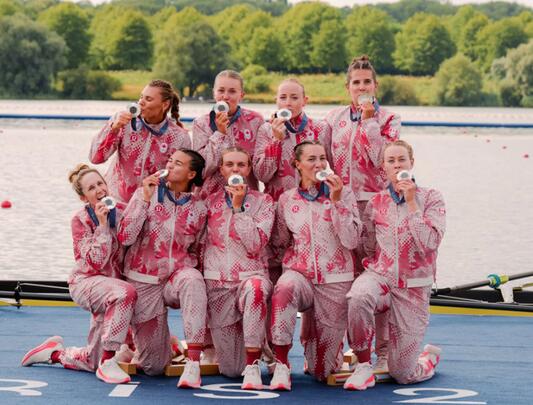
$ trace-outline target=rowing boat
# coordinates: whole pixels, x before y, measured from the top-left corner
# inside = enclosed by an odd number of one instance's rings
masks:
[[[469,286],[479,287],[490,286],[490,281],[486,281],[448,288],[433,289],[430,301],[431,305],[431,313],[436,314],[490,315],[511,316],[533,316],[533,290],[526,287],[515,287],[510,290],[512,299],[502,296],[503,284],[500,279],[499,288],[473,288]],[[0,281],[0,298],[6,303],[18,306],[25,305],[58,305],[56,303],[67,303],[72,301],[68,291],[68,284],[64,281],[45,281],[41,280],[33,281],[7,280]],[[524,273],[527,278],[531,273]]]

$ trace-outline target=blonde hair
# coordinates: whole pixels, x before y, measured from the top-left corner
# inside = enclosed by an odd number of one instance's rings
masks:
[[[244,90],[244,81],[241,75],[237,72],[233,70],[223,70],[216,75],[214,82],[216,85],[217,80],[222,77],[227,77],[238,80],[240,84],[241,88],[241,90]]]
[[[346,80],[346,84],[349,84],[350,80],[351,71],[360,69],[363,70],[371,70],[374,82],[377,82],[377,76],[375,70],[370,61],[368,55],[362,55],[352,59],[352,61],[349,66],[347,72]]]
[[[222,152],[220,162],[220,166],[222,166],[223,165],[224,157],[226,154],[233,152],[239,152],[245,154],[248,158],[248,164],[251,168],[252,164],[252,160],[250,154],[246,150],[239,146],[234,146],[224,149]]]
[[[305,90],[304,86],[298,79],[293,77],[290,77],[285,79],[279,84],[278,89],[278,91],[280,86],[286,83],[293,83],[301,87],[304,98],[305,96]]]
[[[385,152],[389,147],[394,146],[398,146],[403,147],[407,150],[410,161],[414,160],[414,154],[412,146],[410,144],[403,140],[397,140],[390,143],[387,143],[384,147],[382,151],[382,155],[381,157],[382,163],[384,160]]]
[[[68,177],[69,181],[72,185],[74,191],[80,196],[84,196],[80,182],[83,177],[87,174],[92,172],[96,173],[105,181],[105,180],[98,170],[87,165],[88,164],[80,163],[74,169],[70,171]]]

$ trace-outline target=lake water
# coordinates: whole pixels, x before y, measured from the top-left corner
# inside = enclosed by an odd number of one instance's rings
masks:
[[[401,136],[415,147],[415,174],[419,185],[435,187],[443,192],[447,206],[447,231],[439,253],[437,282],[440,287],[480,280],[490,273],[511,274],[533,270],[533,134],[531,130],[413,127],[403,127]],[[0,279],[34,279],[65,280],[73,265],[70,225],[71,216],[82,205],[66,180],[68,171],[80,162],[86,162],[91,141],[104,122],[89,121],[0,120],[0,201],[9,200],[13,205],[11,209],[0,209]],[[124,103],[95,102],[87,104],[63,102],[15,102],[1,101],[0,112],[17,111],[48,113],[82,112],[88,114],[111,114],[122,107]],[[450,110],[456,119],[463,122],[465,115],[484,122],[494,120],[495,110],[471,109],[412,108],[406,112],[401,110],[403,120],[409,113],[423,117],[450,117]],[[505,118],[533,122],[531,110],[507,110]],[[183,116],[193,116],[206,111],[209,106],[184,104]],[[308,111],[315,116],[322,116],[331,106],[315,106]],[[259,106],[259,110],[267,114],[273,110],[273,106]]]

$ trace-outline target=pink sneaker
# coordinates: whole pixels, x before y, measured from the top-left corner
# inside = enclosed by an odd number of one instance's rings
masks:
[[[241,385],[241,389],[246,390],[262,390],[263,386],[261,376],[261,370],[259,365],[257,361],[251,365],[247,365],[242,374],[243,378],[243,382]]]
[[[105,362],[100,364],[96,372],[97,378],[107,383],[112,384],[122,384],[130,382],[131,380],[130,376],[124,371],[119,366],[115,357],[103,361]]]
[[[424,368],[428,374],[433,374],[435,368],[438,364],[440,360],[440,356],[442,349],[436,346],[428,344],[424,346],[424,351],[420,355],[418,361]]]
[[[364,363],[358,363],[352,375],[348,378],[344,384],[344,389],[349,390],[364,390],[375,385],[375,379],[372,366],[369,362]]]
[[[200,388],[201,382],[200,363],[197,361],[188,360],[185,364],[183,373],[181,376],[177,385],[178,388]]]
[[[21,362],[21,366],[29,366],[33,364],[43,363],[52,364],[51,356],[54,351],[60,351],[64,349],[63,344],[63,338],[59,336],[54,336],[45,340],[43,343],[27,352],[24,356]]]
[[[270,386],[270,390],[282,390],[291,391],[291,381],[290,370],[287,365],[279,362],[276,365]]]

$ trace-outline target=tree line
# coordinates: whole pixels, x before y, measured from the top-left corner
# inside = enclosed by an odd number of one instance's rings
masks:
[[[533,37],[533,10],[512,3],[496,2],[489,5],[469,5],[458,7],[436,1],[402,0],[398,3],[348,8],[337,8],[317,2],[289,6],[286,0],[224,0],[215,2],[204,0],[157,0],[150,2],[135,0],[118,0],[96,7],[84,2],[76,4],[51,0],[0,0],[0,96],[33,97],[51,93],[53,84],[66,97],[104,97],[121,85],[105,74],[106,70],[149,70],[158,76],[172,81],[183,94],[197,95],[201,89],[209,86],[218,70],[226,68],[256,72],[281,72],[286,74],[343,72],[353,55],[368,54],[380,74],[423,76],[435,76],[438,82],[450,81],[439,100],[440,104],[473,105],[481,102],[483,82],[500,81],[497,91],[504,105],[531,105],[531,46],[525,46]],[[503,73],[504,66],[512,66],[514,74]],[[509,52],[521,46],[526,55]],[[469,96],[464,86],[474,88]]]

